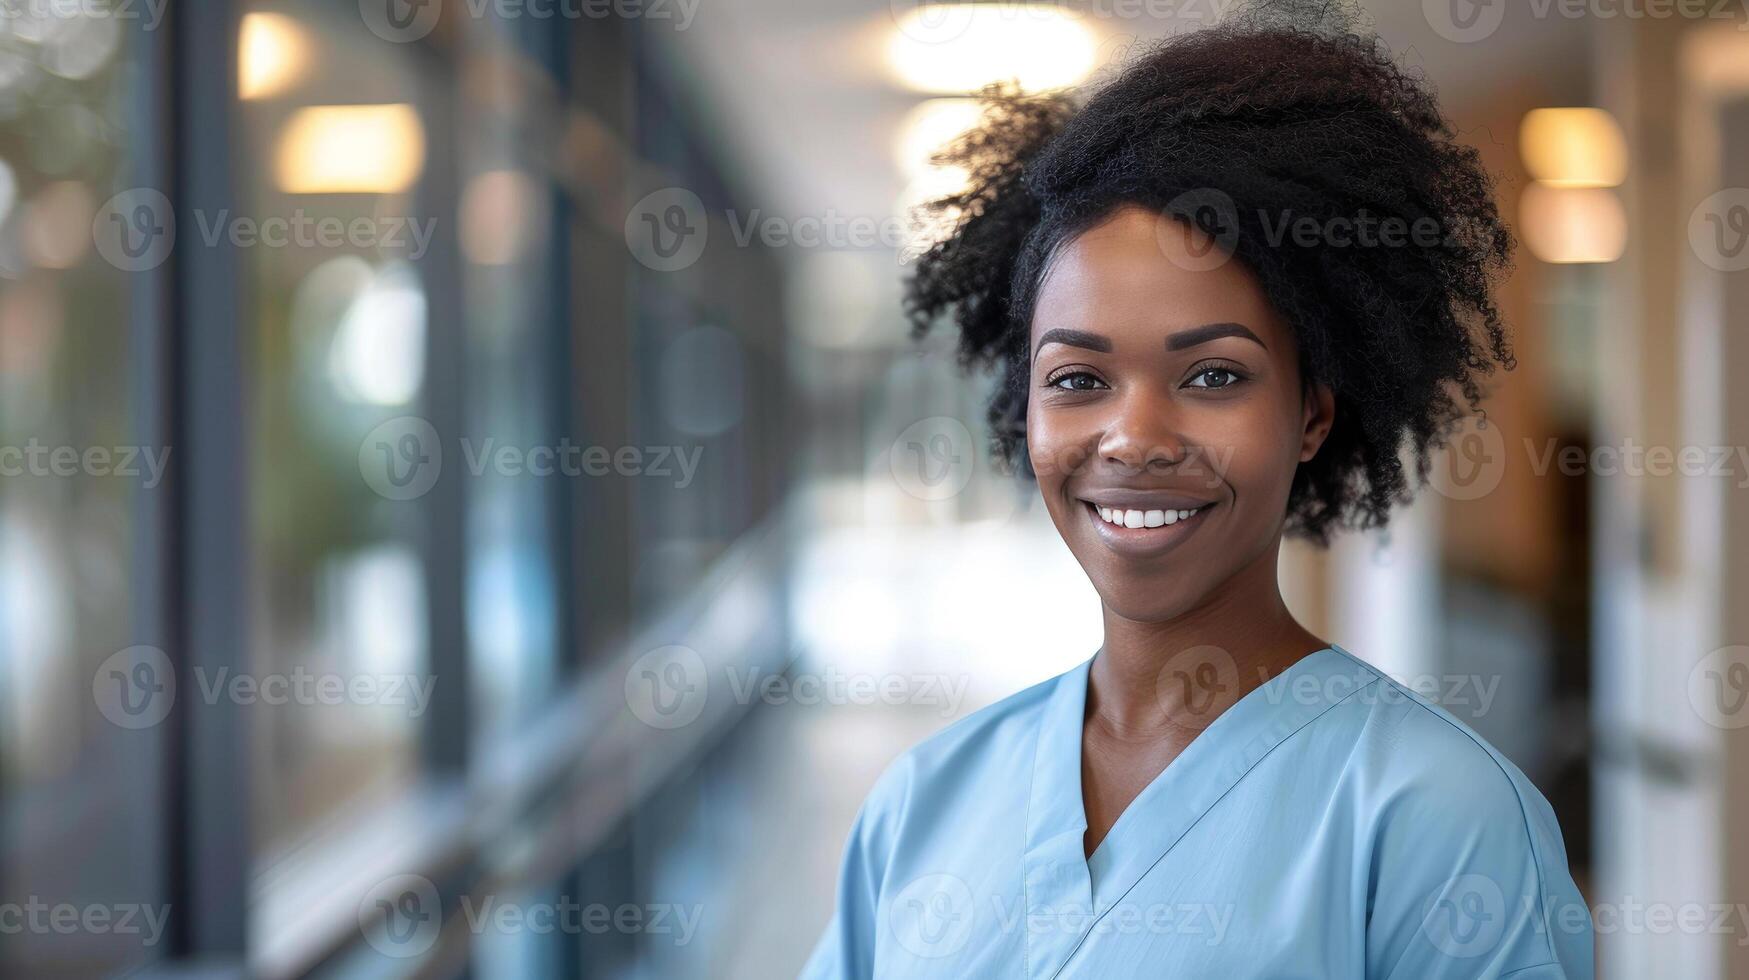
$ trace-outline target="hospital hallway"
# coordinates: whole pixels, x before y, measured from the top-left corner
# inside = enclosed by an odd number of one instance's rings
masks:
[[[1033,94],[1096,85],[1157,42],[1215,25],[1230,4],[1192,0],[22,0],[0,4],[0,977],[668,980],[795,977],[833,914],[840,865],[859,806],[893,759],[960,718],[1084,663],[1102,643],[1101,602],[1028,478],[993,452],[990,370],[961,371],[951,323],[913,335],[902,284],[956,218],[916,207],[967,188],[974,175],[936,155],[983,119],[976,92],[999,81]],[[1403,67],[1435,88],[1453,134],[1489,172],[1519,248],[1496,292],[1517,353],[1386,528],[1282,545],[1278,578],[1298,621],[1438,705],[1501,751],[1549,802],[1595,928],[1599,976],[1749,980],[1749,796],[1749,384],[1749,91],[1749,22],[1741,9],[1607,17],[1609,3],[1533,5],[1355,0]]]

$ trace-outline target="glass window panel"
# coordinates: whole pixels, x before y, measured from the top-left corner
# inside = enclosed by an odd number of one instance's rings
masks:
[[[126,115],[137,33],[98,5],[9,5],[0,15],[0,904],[7,909],[7,934],[0,944],[0,976],[97,975],[123,970],[154,957],[164,941],[157,805],[158,747],[164,735],[163,651],[141,648],[133,589],[141,496],[161,480],[165,450],[140,444],[130,366],[132,277],[128,255],[99,246],[92,229],[115,210],[105,203],[131,186],[127,152],[142,121]],[[146,256],[150,239],[130,241]]]
[[[205,218],[204,235],[242,250],[255,360],[251,394],[250,534],[253,643],[249,665],[261,694],[246,694],[252,738],[256,844],[268,857],[328,827],[344,824],[406,789],[420,773],[420,732],[430,681],[424,538],[429,490],[443,461],[435,432],[426,420],[428,291],[419,265],[436,224],[415,212],[415,193],[428,165],[428,125],[419,105],[424,78],[413,46],[387,43],[356,19],[262,5],[243,19],[240,73],[248,158],[236,213]]]
[[[554,354],[556,332],[563,329],[551,230],[556,195],[531,158],[541,139],[541,71],[490,30],[480,30],[462,71],[465,142],[457,148],[464,178],[457,205],[458,237],[462,257],[468,374],[467,445],[461,449],[468,472],[466,528],[469,657],[476,735],[490,742],[528,720],[557,688],[558,665],[555,504],[580,465],[577,448],[557,438]]]

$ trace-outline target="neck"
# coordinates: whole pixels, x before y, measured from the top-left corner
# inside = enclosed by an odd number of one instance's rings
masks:
[[[1214,590],[1201,605],[1169,620],[1148,622],[1123,618],[1108,607],[1104,609],[1104,645],[1090,668],[1088,713],[1116,731],[1139,733],[1205,726],[1212,718],[1207,700],[1189,692],[1189,703],[1177,694],[1182,685],[1162,682],[1163,672],[1185,672],[1186,676],[1219,676],[1219,683],[1205,686],[1220,693],[1216,713],[1312,651],[1328,646],[1294,620],[1281,596],[1277,575],[1279,542]]]

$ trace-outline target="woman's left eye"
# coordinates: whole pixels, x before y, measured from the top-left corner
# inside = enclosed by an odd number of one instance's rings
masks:
[[[1206,369],[1193,376],[1186,386],[1202,388],[1218,388],[1225,387],[1239,380],[1239,374],[1229,369],[1216,367]]]
[[[1066,390],[1079,391],[1094,390],[1101,386],[1100,380],[1088,372],[1072,372],[1050,380],[1050,386]]]

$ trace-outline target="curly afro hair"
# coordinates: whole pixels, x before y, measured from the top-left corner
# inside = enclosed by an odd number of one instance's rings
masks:
[[[1297,337],[1303,381],[1328,385],[1336,395],[1336,420],[1320,452],[1295,472],[1286,530],[1323,544],[1336,527],[1379,528],[1429,471],[1430,454],[1481,401],[1480,379],[1515,362],[1491,292],[1510,267],[1514,242],[1494,204],[1492,180],[1472,148],[1459,144],[1423,79],[1400,66],[1351,8],[1326,0],[1273,0],[1204,30],[1181,34],[1152,46],[1079,103],[1069,95],[1025,96],[1007,86],[986,89],[984,121],[936,158],[971,173],[966,190],[925,205],[926,218],[952,230],[920,256],[906,287],[906,311],[917,337],[948,312],[957,326],[960,359],[967,368],[997,368],[999,381],[988,410],[997,458],[1030,474],[1025,449],[1029,324],[1037,289],[1055,250],[1123,205],[1140,206],[1196,223],[1251,270]],[[1369,246],[1332,235],[1283,235],[1283,220],[1334,229],[1342,219],[1434,231],[1409,243],[1378,234]]]

